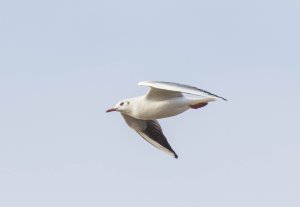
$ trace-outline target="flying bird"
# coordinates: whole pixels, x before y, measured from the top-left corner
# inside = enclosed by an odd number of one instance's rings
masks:
[[[196,109],[204,107],[210,102],[220,99],[228,101],[224,98],[204,90],[194,87],[182,84],[159,81],[144,81],[138,83],[138,85],[151,87],[148,93],[142,96],[126,99],[119,102],[112,108],[107,110],[106,112],[111,112],[116,111],[120,112],[128,126],[134,130],[143,138],[148,142],[157,148],[171,155],[176,158],[179,158],[168,142],[157,119],[160,119],[175,116],[184,112],[189,109]],[[182,94],[190,94],[195,96],[193,97],[187,97]]]

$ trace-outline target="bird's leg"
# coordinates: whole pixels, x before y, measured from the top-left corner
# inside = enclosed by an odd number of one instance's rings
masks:
[[[199,104],[190,105],[189,104],[190,108],[195,109],[201,108],[207,105],[209,103],[197,103]]]

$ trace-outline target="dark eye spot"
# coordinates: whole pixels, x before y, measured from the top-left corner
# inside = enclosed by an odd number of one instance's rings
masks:
[[[124,104],[124,102],[121,102],[120,105],[123,106]]]
[[[128,106],[130,103],[128,100],[127,102]]]

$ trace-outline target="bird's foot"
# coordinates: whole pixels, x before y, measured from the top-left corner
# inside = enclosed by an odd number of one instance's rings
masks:
[[[201,108],[207,105],[209,103],[197,103],[199,104],[190,105],[190,108],[195,109]]]

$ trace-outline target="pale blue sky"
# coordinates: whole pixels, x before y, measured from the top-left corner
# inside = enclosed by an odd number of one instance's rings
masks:
[[[10,207],[121,206],[140,207],[161,206],[250,207],[283,206],[300,207],[300,134],[299,130],[300,82],[300,1],[255,0],[251,1],[190,1],[158,0],[146,1],[95,0],[77,1],[56,0],[50,1],[0,1],[0,206]],[[155,149],[128,128],[119,114],[106,114],[105,110],[121,99],[144,94],[147,89],[135,85],[142,80],[162,80],[191,84],[228,98],[228,102],[221,101],[213,103],[200,110],[191,110],[177,117],[161,120],[161,124],[172,146],[179,156],[177,160]]]

